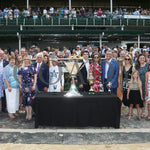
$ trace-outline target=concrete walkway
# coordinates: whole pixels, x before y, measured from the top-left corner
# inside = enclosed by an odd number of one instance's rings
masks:
[[[37,144],[39,145],[33,144],[29,144],[31,145],[27,144],[0,144],[0,149],[3,150],[150,150],[150,143],[146,143],[144,144],[125,144],[127,145],[122,144],[114,145],[115,144],[111,145],[57,145]]]

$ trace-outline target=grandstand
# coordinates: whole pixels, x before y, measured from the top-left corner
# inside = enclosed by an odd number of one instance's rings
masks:
[[[0,5],[2,12],[5,7],[9,8],[10,6],[13,11],[17,7],[20,11],[19,17],[14,18],[4,17],[0,18],[0,38],[1,36],[0,44],[2,48],[6,48],[10,47],[14,48],[18,48],[18,43],[20,42],[19,46],[29,47],[33,44],[40,46],[44,48],[48,45],[55,46],[53,47],[66,45],[71,49],[78,44],[80,44],[84,46],[88,43],[94,46],[102,46],[102,43],[108,43],[109,47],[112,47],[117,45],[121,45],[123,42],[127,44],[131,44],[135,42],[139,43],[139,47],[146,43],[149,46],[150,37],[149,39],[150,31],[149,32],[150,24],[150,1],[148,0],[139,1],[139,0],[128,1],[118,0],[113,0],[113,13],[111,14],[106,11],[110,9],[110,0],[101,1],[101,2],[94,0],[75,0],[77,1],[72,0],[72,7],[76,9],[79,8],[79,10],[83,7],[85,8],[85,12],[84,17],[80,14],[74,17],[69,15],[66,18],[60,14],[55,13],[48,18],[45,16],[43,16],[43,10],[45,7],[48,11],[50,6],[53,6],[56,11],[58,7],[65,8],[69,6],[69,0],[60,1],[56,0],[50,0],[52,1],[44,0],[43,1],[35,0],[30,1],[29,0],[32,14],[29,16],[23,15],[23,8],[26,8],[26,2],[17,0],[0,1]],[[106,17],[101,17],[99,18],[94,16],[94,11],[96,8],[97,12],[100,7],[105,15],[106,13]],[[34,19],[34,12],[36,13],[38,6],[40,8],[40,12]],[[139,15],[134,14],[135,9],[138,9],[140,13]],[[121,14],[115,14],[118,7]],[[12,42],[7,43],[7,40]],[[142,11],[144,12],[142,15]]]

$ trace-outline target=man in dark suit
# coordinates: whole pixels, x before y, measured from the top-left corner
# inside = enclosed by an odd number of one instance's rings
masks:
[[[43,62],[43,53],[38,53],[37,56],[37,61],[34,65],[35,69],[36,67],[37,75],[37,91],[43,91],[47,92],[48,91],[49,83],[49,66]]]
[[[2,69],[10,63],[8,61],[4,59],[4,54],[3,50],[0,50],[0,54],[1,60],[0,65]],[[4,93],[4,97],[2,97],[2,106],[1,104],[2,108],[2,112],[7,112],[6,109],[6,101],[5,90]]]
[[[79,69],[77,76],[78,83],[79,87],[79,91],[82,92],[88,92],[90,88],[88,78],[89,80],[89,71],[90,67],[89,58],[89,53],[88,51],[84,51],[83,53],[83,57],[82,64]]]
[[[103,72],[102,70],[102,80],[104,87],[104,92],[108,91],[107,84],[110,83],[111,85],[111,92],[115,94],[117,94],[118,81],[119,71],[119,64],[116,60],[112,59],[112,57],[113,55],[111,50],[108,50],[106,53],[106,60],[102,61],[102,64],[101,64]]]

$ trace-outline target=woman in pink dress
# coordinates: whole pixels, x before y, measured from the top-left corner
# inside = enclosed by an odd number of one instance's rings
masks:
[[[94,79],[94,86],[93,87],[94,91],[99,92],[99,85],[101,82],[101,78],[102,70],[100,61],[100,57],[99,53],[94,53],[92,57],[93,63],[90,64],[90,72],[92,72]]]

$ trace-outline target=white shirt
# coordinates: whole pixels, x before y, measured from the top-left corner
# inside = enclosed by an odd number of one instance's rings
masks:
[[[77,51],[79,50],[76,50],[76,54],[79,55],[80,55],[81,51],[82,50]]]
[[[89,60],[87,61],[86,62],[83,58],[83,61],[86,67],[87,73],[87,79],[89,79],[89,71],[90,67]]]
[[[105,79],[107,79],[107,74],[109,67],[110,63],[112,59],[108,60],[110,61],[106,61],[105,72]]]

